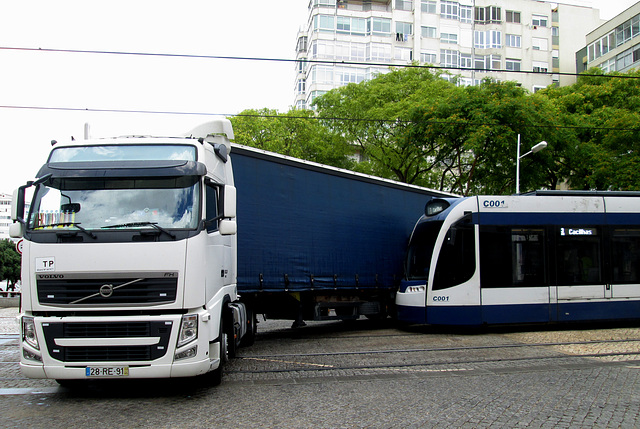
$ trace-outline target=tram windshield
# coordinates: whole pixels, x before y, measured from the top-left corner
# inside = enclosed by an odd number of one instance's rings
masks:
[[[431,260],[437,237],[443,223],[442,221],[423,222],[417,226],[412,236],[408,250],[406,264],[406,276],[408,280],[427,280],[429,273]]]

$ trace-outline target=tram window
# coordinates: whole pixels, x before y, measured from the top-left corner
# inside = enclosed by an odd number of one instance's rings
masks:
[[[411,239],[408,250],[406,265],[406,275],[409,280],[420,280],[428,278],[431,258],[437,237],[442,225],[442,221],[436,221],[423,223],[418,225]]]
[[[458,285],[467,281],[473,276],[476,267],[475,260],[475,232],[473,224],[459,222],[450,228],[441,247],[437,263],[434,279],[433,290],[439,290]]]
[[[557,279],[559,285],[573,285],[596,284],[602,283],[600,243],[600,237],[596,228],[560,228],[560,232],[557,244]],[[571,231],[580,231],[572,235]]]
[[[546,285],[545,256],[545,247],[544,230],[539,228],[488,227],[482,227],[480,233],[480,254],[481,276],[481,287],[486,288],[541,286]]]
[[[612,253],[613,282],[618,284],[633,283],[640,283],[640,277],[638,274],[638,268],[640,265],[640,229],[614,229],[612,235],[612,242],[611,240]]]

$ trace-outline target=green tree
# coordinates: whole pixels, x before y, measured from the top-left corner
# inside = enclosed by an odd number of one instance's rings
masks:
[[[624,74],[612,73],[615,77],[606,76],[600,69],[592,69],[585,73],[592,76],[580,76],[576,84],[559,88],[550,88],[541,92],[554,103],[561,117],[563,125],[574,128],[565,130],[567,146],[564,159],[566,175],[572,188],[581,189],[620,190],[640,190],[640,80],[640,71],[632,71]]]
[[[560,167],[554,163],[555,156],[563,147],[554,126],[556,119],[553,105],[545,97],[529,94],[514,82],[497,82],[486,79],[478,86],[459,87],[450,92],[446,98],[437,103],[421,103],[412,109],[411,116],[414,125],[410,137],[415,143],[423,145],[432,144],[437,148],[435,156],[437,167],[434,171],[439,175],[432,187],[464,195],[477,194],[502,194],[515,192],[516,159],[518,134],[521,136],[521,148],[524,152],[543,139],[549,143],[549,149],[522,160],[522,166],[526,173],[521,176],[521,190],[543,187],[554,187],[561,178],[559,174]]]
[[[20,280],[21,260],[20,254],[16,251],[14,243],[11,240],[5,239],[0,241],[0,281],[7,280],[9,285],[15,285]]]
[[[291,110],[286,113],[279,113],[275,110],[267,109],[254,110],[249,109],[230,119],[233,125],[236,143],[258,148],[289,156],[343,168],[352,167],[353,162],[350,157],[353,153],[353,149],[343,136],[329,131],[315,118],[314,112],[307,110]]]
[[[358,148],[364,162],[358,164],[355,169],[368,173],[408,183],[427,185],[431,183],[430,176],[434,166],[435,147],[426,139],[417,144],[410,136],[411,123],[409,115],[410,109],[418,104],[436,104],[455,89],[455,85],[441,78],[439,73],[434,73],[424,68],[392,69],[389,73],[379,75],[371,80],[334,89],[315,100],[314,105],[325,126],[337,136],[342,136]]]

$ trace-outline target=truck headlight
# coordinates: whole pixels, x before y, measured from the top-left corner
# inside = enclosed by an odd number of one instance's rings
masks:
[[[179,348],[197,339],[198,335],[198,315],[184,315],[182,318],[180,330],[179,334],[178,339],[177,347]]]
[[[39,351],[39,344],[36,331],[34,319],[35,318],[23,316],[22,321],[22,340],[28,344],[35,349]]]

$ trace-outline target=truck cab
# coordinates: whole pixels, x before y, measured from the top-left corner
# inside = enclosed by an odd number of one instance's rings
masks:
[[[22,265],[23,292],[21,322],[22,328],[21,367],[24,374],[33,378],[53,378],[58,380],[104,378],[155,378],[184,377],[209,374],[215,384],[220,382],[223,364],[252,326],[248,325],[245,306],[238,301],[236,243],[236,194],[229,150],[233,132],[229,120],[223,119],[205,125],[180,138],[167,138],[136,136],[56,143],[36,179],[14,192],[12,236],[24,238]],[[25,193],[28,188],[33,194],[29,211],[25,213]]]

